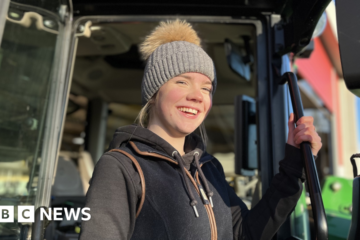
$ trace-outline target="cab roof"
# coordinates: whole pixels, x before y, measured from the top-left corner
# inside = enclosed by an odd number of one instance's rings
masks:
[[[73,0],[73,11],[75,17],[102,15],[180,15],[213,16],[229,16],[235,18],[249,17],[263,20],[265,15],[277,14],[281,15],[284,29],[285,49],[282,53],[291,52],[297,53],[310,43],[313,32],[320,17],[331,0],[250,0],[209,0],[205,1],[201,0],[155,0],[151,1],[145,0]]]

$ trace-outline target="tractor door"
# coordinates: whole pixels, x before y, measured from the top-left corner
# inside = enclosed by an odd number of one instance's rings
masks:
[[[40,206],[48,206],[50,199],[50,191],[53,178],[61,135],[68,88],[68,62],[71,34],[71,10],[64,0],[1,0],[0,5],[0,205],[13,207],[13,217],[0,224],[0,239],[30,239],[32,226],[41,223],[18,222],[17,217],[18,206],[25,205],[33,205],[35,210]]]

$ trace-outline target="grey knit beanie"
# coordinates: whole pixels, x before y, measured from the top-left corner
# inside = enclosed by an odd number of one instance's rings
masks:
[[[159,90],[159,88],[169,80],[181,74],[189,72],[196,72],[204,74],[212,81],[213,87],[212,95],[214,94],[216,87],[216,77],[215,68],[212,60],[204,50],[200,47],[200,40],[196,33],[193,29],[190,24],[184,21],[176,20],[175,21],[163,22],[147,37],[140,47],[140,51],[144,60],[146,60],[146,65],[142,82],[142,103],[144,104],[149,101],[154,94]]]

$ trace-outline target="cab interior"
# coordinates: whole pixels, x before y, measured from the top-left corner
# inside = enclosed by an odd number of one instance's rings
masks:
[[[134,123],[141,106],[141,96],[140,87],[145,63],[141,61],[138,51],[138,46],[144,38],[148,34],[157,26],[157,22],[128,22],[99,24],[91,27],[92,31],[90,38],[80,37],[77,49],[68,107],[61,148],[62,151],[77,151],[82,146],[88,151],[92,152],[86,142],[91,136],[91,124],[100,124],[92,120],[90,112],[100,113],[95,111],[101,108],[99,102],[107,105],[106,134],[103,149],[106,150],[116,128]],[[207,151],[212,154],[234,153],[234,100],[236,95],[246,95],[252,98],[256,98],[255,61],[251,61],[248,66],[251,71],[249,80],[232,69],[228,63],[225,47],[225,40],[230,40],[246,56],[244,38],[248,37],[251,48],[251,59],[255,53],[255,27],[249,24],[193,23],[193,25],[201,38],[203,47],[213,60],[215,64],[218,83],[217,89],[213,99],[213,106],[205,122],[207,132],[209,139],[209,145]],[[74,138],[84,137],[84,145],[74,145]],[[94,163],[99,159],[93,159]],[[226,171],[231,172],[230,168]]]
[[[60,153],[60,158],[66,159],[73,162],[72,168],[78,167],[79,174],[77,182],[82,182],[83,194],[86,192],[93,168],[101,154],[106,151],[116,128],[134,123],[141,108],[141,93],[140,88],[145,64],[140,58],[138,46],[149,33],[157,26],[159,21],[150,22],[134,22],[100,23],[91,26],[91,37],[79,37],[67,111],[64,128]],[[256,27],[252,24],[239,24],[208,22],[191,22],[202,40],[202,46],[214,61],[218,83],[216,92],[213,99],[213,106],[205,121],[205,126],[209,141],[207,151],[219,159],[223,165],[228,181],[250,208],[252,197],[257,181],[257,170],[247,171],[246,177],[235,173],[235,107],[234,103],[236,95],[244,95],[256,99],[256,76],[255,72],[256,40]],[[237,70],[232,67],[229,61],[229,42],[238,55],[238,67],[243,69]],[[69,183],[67,189],[77,186]],[[60,179],[58,167],[56,179]],[[60,183],[55,181],[53,189]],[[244,59],[248,59],[246,64]]]
[[[119,127],[134,123],[141,107],[141,94],[140,89],[145,63],[139,59],[138,46],[143,40],[158,24],[160,20],[174,19],[174,16],[140,21],[128,20],[116,21],[105,18],[94,22],[89,28],[91,36],[78,36],[78,42],[73,62],[68,62],[72,67],[72,76],[64,124],[61,136],[61,143],[51,193],[50,207],[62,206],[72,208],[85,206],[85,197],[96,162],[107,149],[115,130]],[[38,186],[42,160],[42,147],[48,111],[48,102],[51,86],[50,81],[52,72],[57,63],[56,54],[57,34],[53,31],[45,30],[36,24],[39,15],[33,14],[27,25],[10,19],[6,24],[4,35],[0,50],[0,101],[0,134],[3,136],[0,141],[1,160],[0,165],[0,200],[1,204],[26,205],[33,205],[37,198]],[[218,84],[213,100],[213,106],[205,121],[205,125],[209,141],[206,150],[222,162],[228,182],[250,208],[256,186],[258,173],[256,168],[235,170],[235,117],[236,113],[235,98],[244,95],[256,102],[256,77],[257,35],[259,31],[253,23],[244,20],[228,21],[201,17],[187,19],[198,33],[202,41],[202,46],[214,61]],[[80,221],[64,221],[58,222],[52,221],[47,227],[45,239],[69,239],[78,237],[80,229]],[[27,234],[30,224],[5,223],[0,226],[0,236],[18,240],[19,234]],[[251,151],[256,152],[256,132],[252,131],[253,143]],[[12,10],[12,17],[23,14],[19,11]],[[253,123],[256,127],[255,115],[253,111]]]

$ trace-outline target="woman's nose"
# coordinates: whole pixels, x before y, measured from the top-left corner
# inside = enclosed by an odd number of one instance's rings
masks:
[[[187,96],[187,100],[189,101],[202,102],[203,100],[203,94],[201,93],[201,89],[191,89],[193,90],[189,92]]]

